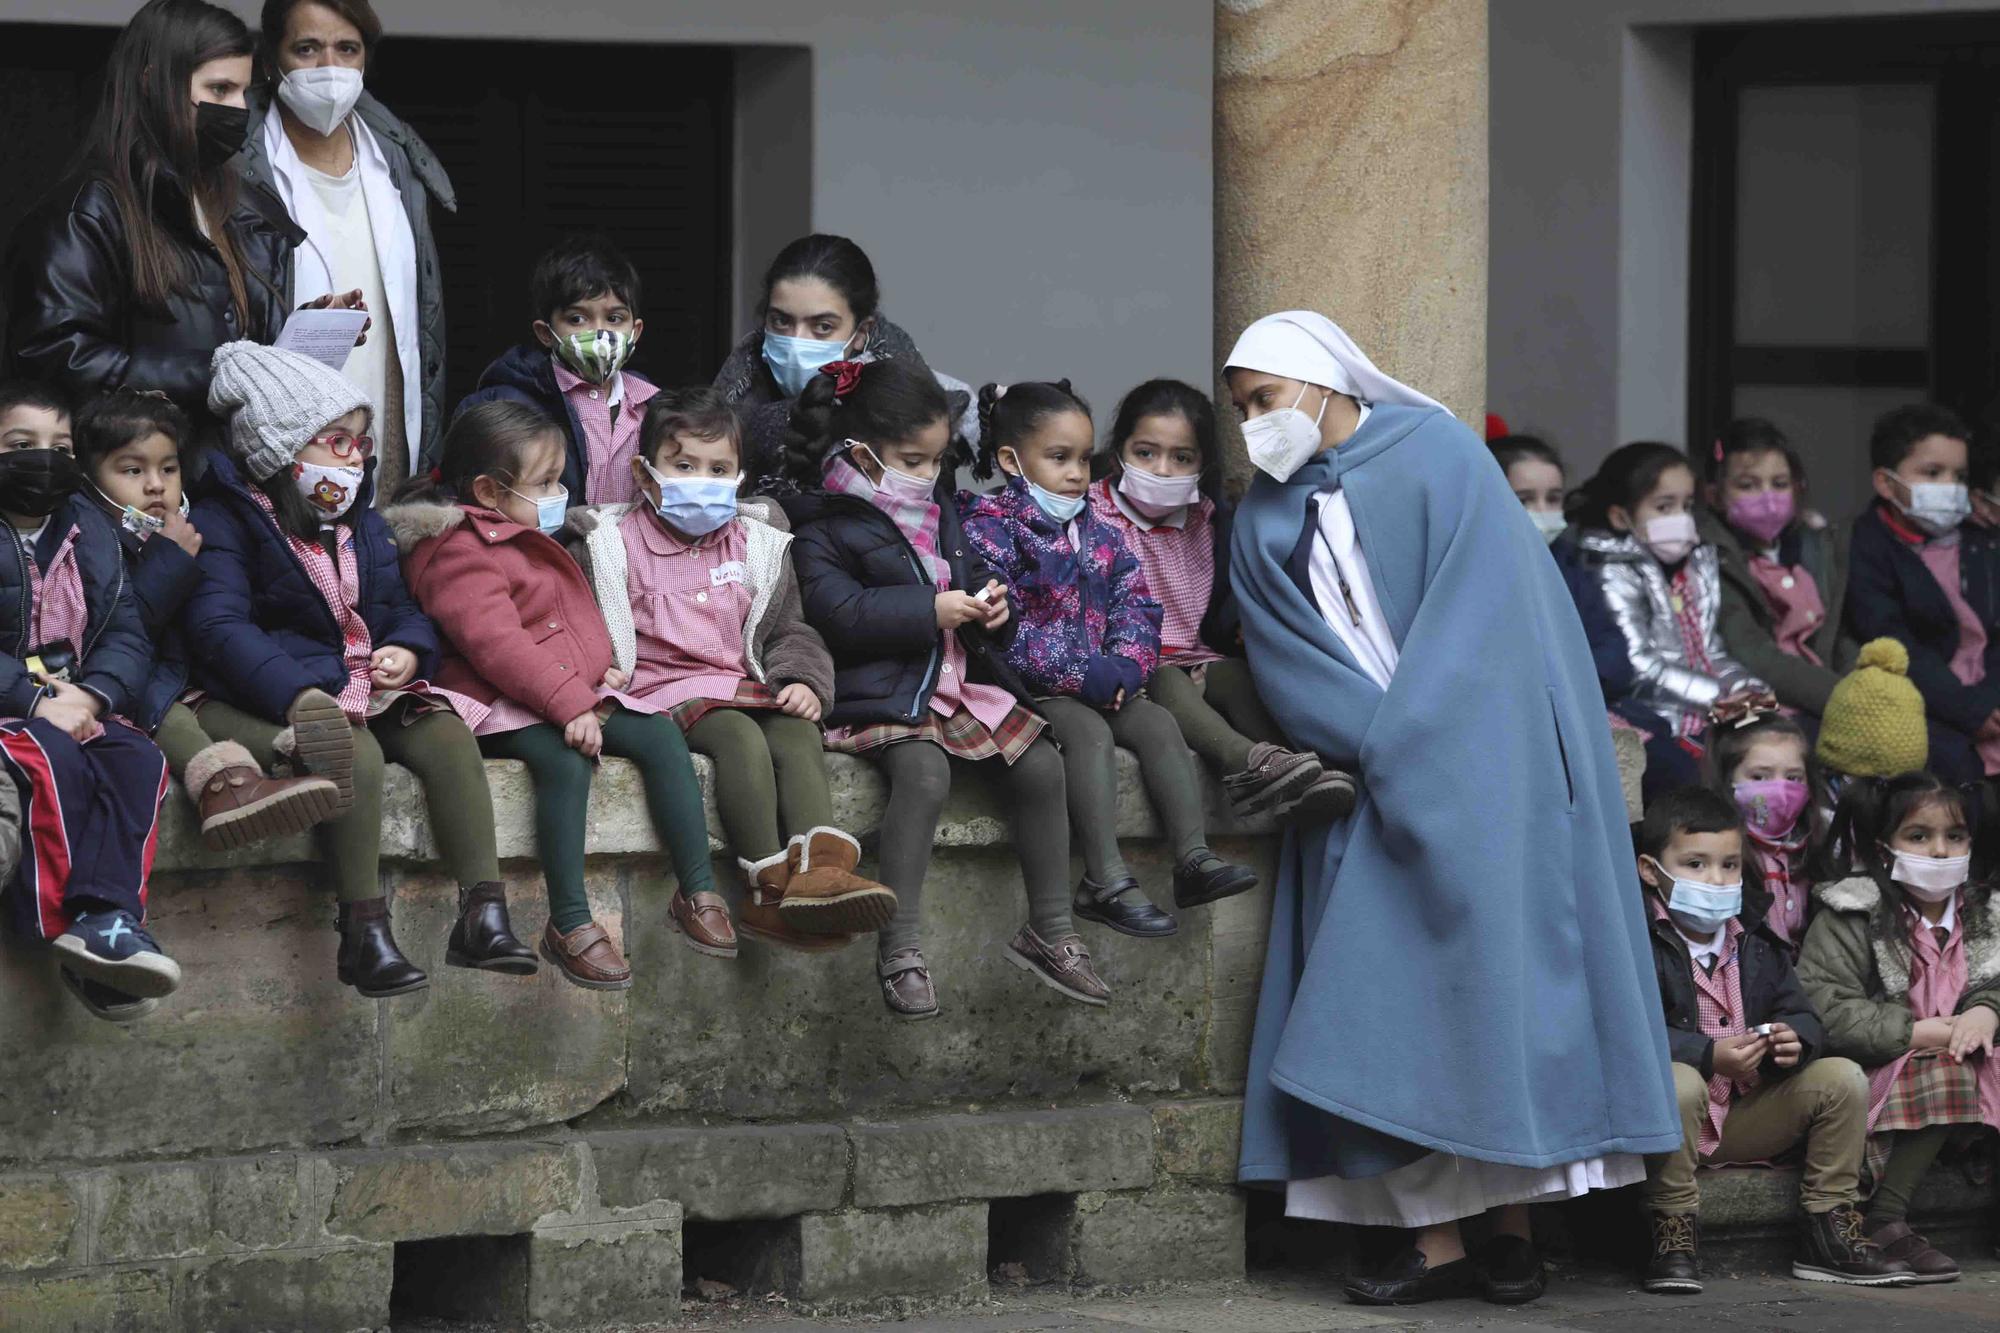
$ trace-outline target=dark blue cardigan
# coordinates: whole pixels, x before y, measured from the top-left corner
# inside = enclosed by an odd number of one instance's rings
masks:
[[[205,539],[198,560],[203,577],[188,602],[185,614],[196,684],[216,697],[272,722],[280,721],[299,692],[313,687],[337,696],[348,680],[338,622],[274,521],[257,503],[232,457],[213,455],[191,518]],[[439,643],[436,629],[408,591],[399,566],[399,554],[387,524],[372,508],[374,466],[372,460],[360,493],[346,520],[354,531],[361,613],[375,648],[400,645],[418,656],[418,679],[435,674]]]
[[[1949,666],[1959,644],[1959,624],[1950,602],[1922,559],[1918,547],[1891,528],[1877,502],[1855,522],[1850,542],[1849,577],[1845,618],[1850,632],[1859,643],[1886,636],[1902,643],[1909,653],[1909,677],[1924,699],[1928,715],[1958,731],[1973,735],[2000,705],[2000,550],[1991,537],[1967,525],[1961,528],[1961,592],[1989,629],[1984,678],[1978,685],[1964,686]]]

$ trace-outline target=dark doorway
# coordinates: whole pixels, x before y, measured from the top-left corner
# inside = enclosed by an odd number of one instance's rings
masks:
[[[506,346],[529,336],[527,275],[537,253],[557,237],[577,229],[601,229],[629,252],[643,276],[646,330],[632,367],[662,384],[708,382],[731,336],[731,52],[714,47],[536,43],[402,37],[391,34],[376,51],[368,88],[431,144],[451,178],[460,204],[456,215],[432,209],[445,278],[448,402],[471,390],[484,366]],[[0,114],[10,129],[0,146],[0,237],[9,236],[22,215],[66,170],[95,105],[98,79],[116,29],[81,25],[0,24]]]
[[[1866,503],[1866,438],[1874,417],[1901,402],[1929,399],[1991,424],[2000,407],[2000,259],[1993,253],[2000,208],[2000,18],[1968,18],[1741,26],[1706,30],[1698,37],[1690,329],[1690,430],[1703,443],[1734,415],[1775,419],[1803,450],[1820,506],[1844,520]]]

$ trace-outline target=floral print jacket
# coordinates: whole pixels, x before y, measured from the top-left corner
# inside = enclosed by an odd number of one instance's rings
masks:
[[[1023,482],[1015,477],[1001,490],[983,495],[959,496],[966,538],[1006,585],[1017,628],[1006,659],[1037,697],[1079,695],[1088,661],[1098,655],[1127,657],[1149,681],[1158,663],[1162,607],[1150,594],[1136,558],[1127,550],[1119,533],[1085,506],[1071,526],[1079,536],[1081,555],[1066,531],[1037,505]]]

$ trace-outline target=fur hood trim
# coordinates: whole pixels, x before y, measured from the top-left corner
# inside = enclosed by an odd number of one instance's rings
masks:
[[[466,512],[461,506],[439,502],[409,502],[388,507],[381,512],[394,535],[399,550],[408,553],[423,541],[444,535],[464,522]]]

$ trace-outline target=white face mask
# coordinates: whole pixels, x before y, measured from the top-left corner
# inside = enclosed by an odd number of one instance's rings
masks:
[[[352,507],[365,478],[365,469],[361,467],[331,467],[300,461],[294,464],[293,477],[295,488],[319,517],[323,525],[334,523]]]
[[[1956,530],[1971,513],[1970,493],[1967,486],[1955,483],[1906,483],[1910,496],[1909,504],[1897,506],[1920,530],[1933,537],[1944,536]]]
[[[1695,520],[1691,514],[1680,513],[1655,517],[1647,521],[1640,542],[1663,565],[1675,565],[1685,559],[1699,545]]]
[[[1293,405],[1268,412],[1243,424],[1242,433],[1248,455],[1255,466],[1280,483],[1285,482],[1322,447],[1323,441],[1319,427],[1328,399],[1322,401],[1318,415],[1308,418],[1297,405],[1303,398],[1306,386],[1302,385]]]
[[[1168,517],[1194,503],[1199,493],[1200,478],[1198,474],[1170,477],[1162,476],[1128,465],[1123,467],[1116,487],[1135,511],[1148,518],[1157,519]]]
[[[1528,511],[1531,519],[1546,541],[1552,544],[1567,528],[1567,522],[1564,515],[1559,511]]]
[[[1970,855],[1938,858],[1895,850],[1891,878],[1912,897],[1924,903],[1939,903],[1949,898],[1965,885],[1969,878]]]
[[[297,69],[285,74],[278,86],[277,93],[284,105],[303,123],[320,135],[329,135],[344,122],[355,106],[363,90],[363,74],[359,70],[337,66],[321,66]]]

